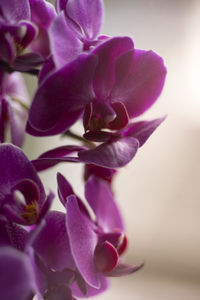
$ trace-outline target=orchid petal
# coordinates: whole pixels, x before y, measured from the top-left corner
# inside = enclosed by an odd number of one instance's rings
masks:
[[[101,0],[68,0],[67,4],[66,5],[66,12],[69,17],[70,18],[78,25],[82,28],[87,39],[95,39],[98,34],[100,30],[102,24],[103,16],[103,4]]]
[[[24,251],[28,236],[28,232],[20,226],[16,224],[11,222],[5,221],[0,220],[1,235],[0,236],[0,247],[5,246],[10,246],[15,248],[21,251]]]
[[[57,271],[61,271],[65,268],[73,268],[75,267],[73,259],[71,254],[68,237],[65,227],[65,214],[61,212],[51,211],[47,216],[45,220],[46,222],[45,226],[42,229],[36,238],[33,244],[34,248],[37,252],[51,268]]]
[[[45,170],[58,164],[61,163],[67,162],[72,163],[76,163],[83,162],[77,157],[66,157],[62,158],[41,158],[32,161],[32,163],[37,171],[39,172]]]
[[[42,0],[30,0],[31,12],[31,20],[37,25],[39,32],[37,38],[31,43],[30,48],[33,52],[39,53],[42,57],[46,58],[50,55],[49,38],[48,30],[53,20],[56,16],[56,14],[54,6],[50,3],[46,1]]]
[[[124,135],[127,136],[132,136],[137,139],[138,139],[140,148],[144,143],[145,143],[150,136],[165,119],[166,118],[164,115],[164,117],[156,119],[149,121],[143,121],[132,123],[125,132]]]
[[[132,40],[128,37],[115,37],[108,40],[96,47],[92,53],[98,56],[98,63],[95,74],[93,84],[94,91],[97,98],[102,99],[106,99],[109,95],[113,86],[115,79],[115,62],[117,58],[125,52],[126,52],[133,48],[133,44]]]
[[[30,19],[30,8],[29,1],[27,0],[4,0],[0,0],[0,8],[4,18],[9,22],[13,23],[17,23],[19,21],[23,20]]]
[[[57,13],[59,13],[63,10],[65,10],[67,2],[69,1],[67,0],[56,0],[55,5]]]
[[[73,194],[74,194],[72,187],[62,174],[58,173],[57,175],[58,189],[58,194],[61,201],[64,206],[65,206],[67,199],[67,197]]]
[[[55,66],[52,56],[44,62],[42,67],[40,71],[38,79],[39,85],[43,84],[42,83],[47,77],[49,75],[55,70]]]
[[[105,272],[104,274],[109,277],[119,277],[129,275],[141,269],[144,265],[143,262],[141,265],[137,266],[125,264],[119,263],[116,268],[115,267],[112,271],[108,272]]]
[[[125,106],[122,102],[115,102],[112,104],[112,108],[115,110],[116,116],[116,118],[112,121],[109,124],[109,128],[113,130],[118,130],[128,125],[129,121],[129,118],[128,113]]]
[[[24,20],[20,22],[19,21],[19,25],[23,28],[24,26],[26,30],[26,32],[24,36],[19,42],[21,47],[24,49],[32,42],[38,33],[38,30],[35,24],[29,21],[24,21]]]
[[[82,44],[81,42],[76,36],[71,28],[67,23],[64,15],[64,11],[55,18],[50,29],[50,40],[51,50],[53,54],[53,58],[57,67],[58,68],[63,66],[71,61],[76,58],[79,53],[81,53],[82,48]]]
[[[119,256],[116,249],[112,244],[107,241],[106,241],[102,244],[97,246],[95,250],[94,259],[95,264],[98,270],[102,272],[108,272],[114,269],[116,266],[118,262]]]
[[[0,181],[1,193],[5,194],[9,194],[11,189],[19,182],[24,179],[29,179],[35,182],[38,187],[40,191],[40,201],[41,205],[44,201],[45,197],[44,189],[40,180],[33,166],[25,155],[22,150],[15,146],[11,144],[2,144],[0,147],[0,158],[1,172]]]
[[[96,269],[93,261],[95,248],[97,244],[97,237],[95,233],[92,228],[91,224],[88,218],[85,217],[81,212],[79,208],[77,200],[75,196],[72,195],[68,197],[68,199],[66,207],[67,211],[66,220],[67,232],[68,232],[71,249],[76,265],[79,271],[86,282],[90,285],[95,288],[100,288],[100,284],[98,276],[98,273]]]
[[[111,192],[110,186],[107,182],[94,176],[91,176],[86,183],[85,188],[85,196],[87,200],[94,212],[96,216],[96,220],[98,224],[102,229],[103,227],[104,232],[108,232],[111,231],[115,229],[119,229],[123,230],[124,226],[123,225],[122,218],[121,218],[119,210],[115,202],[112,191]]]
[[[33,272],[27,255],[13,248],[9,247],[2,247],[0,250],[0,274],[1,279],[0,290],[1,298],[5,300],[13,300],[18,299],[23,300],[27,300],[33,292],[34,287],[33,286]],[[17,271],[17,277],[16,274],[16,269]]]
[[[30,70],[41,65],[44,61],[44,60],[40,54],[36,53],[27,53],[20,55],[16,57],[15,61],[13,62],[12,67],[17,71],[25,72]]]
[[[113,102],[123,102],[127,109],[129,117],[133,118],[138,116],[148,109],[156,100],[160,94],[162,90],[165,81],[166,69],[163,62],[162,58],[152,51],[134,50],[132,53],[132,59],[131,70],[130,68],[125,76],[123,71],[120,77],[118,69],[121,69],[121,65],[123,65],[125,59],[125,65],[127,58],[127,54],[121,56],[116,63],[116,74],[118,71],[118,74],[110,96]]]
[[[91,82],[96,64],[96,57],[89,55],[80,55],[76,60],[65,66],[56,72],[48,76],[46,80],[40,85],[35,96],[30,110],[29,121],[31,126],[36,129],[47,135],[53,133],[53,134],[63,132],[77,120],[87,103],[90,102],[92,97]]]
[[[52,20],[55,18],[56,14],[54,6],[50,3],[46,1],[42,0],[28,0],[30,1],[31,13],[31,20],[40,28],[44,28],[48,29],[48,28],[51,24]]]
[[[67,161],[70,162],[77,162],[81,161],[77,158],[75,157],[69,157],[68,155],[85,149],[84,147],[78,146],[73,146],[67,145],[69,146],[63,146],[55,148],[44,153],[38,157],[38,159],[32,161],[32,162],[35,167],[37,171],[41,171],[53,166],[59,163]]]
[[[97,147],[93,149],[81,151],[78,154],[79,158],[84,162],[88,164],[89,163],[95,164],[99,166],[115,169],[114,168],[124,167],[123,166],[130,162],[135,155],[138,149],[139,144],[137,139],[133,137],[127,137],[129,136],[125,137],[120,137],[104,143]]]

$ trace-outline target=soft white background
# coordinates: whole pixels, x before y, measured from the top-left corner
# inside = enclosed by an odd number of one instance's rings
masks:
[[[150,118],[157,117],[167,114],[168,116],[166,120],[138,153],[134,160],[127,166],[121,170],[114,185],[117,200],[121,208],[125,219],[129,240],[129,247],[126,257],[127,262],[138,263],[145,260],[145,267],[139,272],[129,277],[112,279],[112,288],[106,293],[94,299],[98,300],[125,299],[144,300],[200,300],[200,170],[200,45],[200,0],[126,0],[122,1],[114,0],[105,0],[105,20],[102,33],[110,35],[128,35],[133,38],[136,48],[147,49],[152,49],[163,57],[168,70],[167,80],[162,94],[155,106],[143,117]],[[46,185],[56,190],[55,174],[58,169],[73,183],[78,194],[83,195],[83,187],[81,179],[81,166],[64,164],[53,169],[47,173],[42,173],[42,177]],[[43,151],[70,141],[60,140],[56,137],[43,139],[28,137],[24,148],[30,158],[34,158]],[[54,207],[60,208],[57,198]]]

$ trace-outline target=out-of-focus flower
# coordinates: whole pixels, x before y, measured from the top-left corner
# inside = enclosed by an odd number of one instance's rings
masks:
[[[13,300],[18,299],[23,300],[32,299],[34,290],[33,283],[33,273],[30,262],[28,256],[24,253],[17,250],[11,247],[0,247],[0,272],[1,276],[0,291],[2,299],[7,300]]]
[[[57,0],[56,5],[58,15],[53,22],[50,30],[50,34],[51,48],[54,60],[57,67],[60,67],[71,61],[73,59],[79,54],[84,51],[88,51],[95,46],[101,42],[105,38],[101,37],[98,37],[101,27],[103,18],[103,4],[101,0],[78,0],[74,1],[68,0]]]
[[[0,287],[0,291],[2,299],[9,300],[21,299],[24,300],[32,299],[35,292],[35,283],[34,270],[29,256],[26,252],[26,243],[28,242],[29,238],[28,239],[29,234],[26,230],[18,225],[6,220],[1,214],[0,219],[0,274],[1,280]]]
[[[50,3],[44,0],[29,0],[30,4],[31,14],[31,21],[35,24],[37,25],[38,33],[36,37],[32,42],[30,45],[30,49],[35,53],[41,54],[40,55],[44,58],[48,58],[51,53],[50,48],[49,33],[49,29],[52,22],[55,18],[56,14],[54,6]]]
[[[11,138],[11,142],[17,146],[21,147],[23,143],[25,132],[25,126],[28,115],[29,101],[30,103],[29,96],[26,90],[23,79],[19,73],[14,73],[10,74],[3,72],[5,71],[0,70],[0,143],[5,141],[6,128],[10,126]]]
[[[19,0],[21,1],[10,0],[6,1],[2,0],[0,2],[0,59],[10,67],[19,71],[26,71],[39,65],[40,65],[49,54],[48,29],[52,20],[55,16],[55,12],[52,5],[43,0]],[[34,44],[32,46],[31,45],[34,40]],[[30,52],[30,46],[32,47]],[[1,65],[3,67],[2,62]]]
[[[18,148],[10,144],[2,144],[0,147],[0,163],[1,167],[0,184],[0,215],[5,217],[9,220],[16,223],[24,225],[32,225],[38,223],[47,212],[53,199],[53,195],[51,192],[46,199],[44,188],[35,169],[31,163],[20,148]]]

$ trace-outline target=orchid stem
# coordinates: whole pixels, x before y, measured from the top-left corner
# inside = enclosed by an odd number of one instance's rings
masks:
[[[81,142],[87,146],[91,147],[89,148],[94,148],[95,146],[95,144],[93,142],[89,141],[78,135],[74,133],[69,130],[67,130],[67,131],[63,133],[62,137],[67,136],[72,138],[76,140]]]

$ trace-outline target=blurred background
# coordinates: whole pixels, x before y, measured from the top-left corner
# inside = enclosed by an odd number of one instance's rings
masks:
[[[200,44],[200,0],[105,0],[105,19],[102,33],[113,36],[120,35],[128,35],[132,37],[136,48],[145,49],[152,49],[164,58],[168,73],[165,86],[161,96],[149,112],[144,115],[144,119],[149,119],[167,114],[167,119],[140,150],[131,163],[121,170],[115,180],[114,187],[115,194],[125,220],[129,242],[129,246],[126,256],[126,261],[130,263],[139,264],[144,260],[145,264],[143,269],[129,277],[112,279],[110,291],[94,299],[99,300],[123,299],[146,300],[200,300],[200,157]],[[81,173],[82,166],[65,164],[46,172],[41,173],[42,180],[48,186],[56,191],[56,174],[58,170],[66,176],[74,186],[79,195],[83,197],[83,187]],[[44,151],[56,146],[73,142],[53,137],[42,139],[28,136],[26,141],[25,151],[30,158],[34,158]],[[36,84],[32,79],[26,78],[32,95]],[[55,209],[62,209],[56,198],[54,205]],[[78,124],[74,130],[79,130]]]

